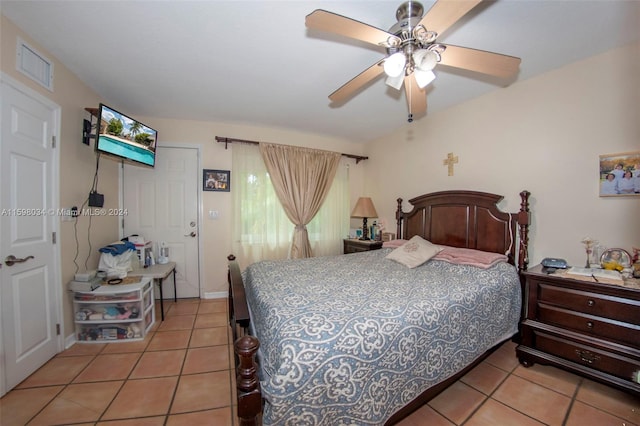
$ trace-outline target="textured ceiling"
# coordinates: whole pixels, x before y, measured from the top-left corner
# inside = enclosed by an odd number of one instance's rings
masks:
[[[380,78],[343,105],[331,105],[327,95],[384,56],[380,51],[369,45],[334,35],[306,30],[304,17],[318,7],[387,30],[395,23],[395,13],[400,1],[125,1],[0,1],[0,11],[56,57],[110,105],[134,117],[144,116],[196,120],[247,123],[258,126],[281,127],[359,141],[368,141],[406,124],[407,108],[404,93],[388,88]],[[437,41],[521,57],[522,61],[518,82],[564,65],[640,39],[640,1],[621,1],[499,0],[480,4]],[[502,86],[477,75],[436,67],[437,78],[428,88],[428,115],[494,90],[501,90]],[[425,11],[434,3],[424,0]]]

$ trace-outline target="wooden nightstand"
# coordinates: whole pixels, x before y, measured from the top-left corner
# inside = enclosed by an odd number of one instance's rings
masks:
[[[556,366],[640,396],[640,385],[637,381],[640,373],[640,289],[617,285],[589,282],[554,274],[544,274],[539,265],[523,273],[526,280],[525,318],[521,325],[522,341],[515,351],[522,365],[530,366],[537,362]]]
[[[346,254],[365,251],[376,250],[381,248],[383,243],[382,241],[365,240],[353,239],[343,239],[343,253]]]

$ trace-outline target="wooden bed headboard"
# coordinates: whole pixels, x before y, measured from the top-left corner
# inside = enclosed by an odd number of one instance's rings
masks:
[[[517,266],[519,271],[527,270],[528,261],[528,248],[529,204],[528,199],[531,194],[527,191],[520,192],[521,202],[520,212],[514,213],[501,212],[497,204],[504,196],[483,192],[454,190],[431,193],[408,200],[413,209],[406,213],[402,211],[402,199],[398,197],[396,214],[397,226],[397,238],[406,239],[418,235],[432,243],[505,254],[509,257],[509,262]]]

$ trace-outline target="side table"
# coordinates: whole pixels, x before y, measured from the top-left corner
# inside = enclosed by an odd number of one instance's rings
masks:
[[[382,241],[370,240],[348,239],[343,239],[343,254],[354,253],[364,251],[376,250],[382,248],[383,243]]]
[[[139,275],[153,279],[159,286],[159,291],[161,311],[161,320],[164,320],[163,288],[163,280],[173,273],[174,298],[174,302],[177,302],[176,279],[176,262],[169,262],[165,264],[156,264],[143,269],[137,269],[131,272],[131,275]]]

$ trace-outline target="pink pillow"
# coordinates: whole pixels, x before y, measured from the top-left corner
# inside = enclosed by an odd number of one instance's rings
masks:
[[[485,269],[490,267],[500,262],[504,262],[508,260],[507,256],[502,254],[482,251],[473,249],[451,247],[449,246],[442,246],[443,250],[438,253],[434,256],[434,260],[440,260],[456,264],[470,265]]]
[[[384,242],[382,247],[387,248],[396,248],[401,246],[407,242],[407,240],[401,239],[396,239]]]

